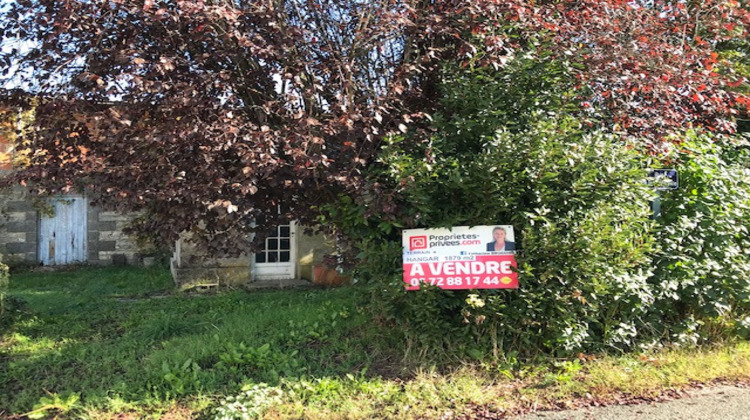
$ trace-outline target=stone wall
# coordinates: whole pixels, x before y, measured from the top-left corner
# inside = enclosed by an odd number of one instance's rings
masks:
[[[183,288],[199,285],[210,286],[261,287],[263,283],[284,285],[277,280],[258,280],[253,278],[253,269],[254,259],[252,255],[245,255],[235,258],[211,258],[202,253],[191,245],[185,236],[176,243],[174,253],[170,262],[171,271],[176,285]],[[294,279],[313,280],[314,265],[320,263],[324,255],[329,252],[330,246],[323,235],[307,235],[303,233],[303,229],[298,226],[296,238],[296,259]]]
[[[19,188],[0,194],[0,253],[3,257],[3,263],[12,264],[34,263],[37,259],[38,226],[39,214],[27,192]]]
[[[88,218],[88,262],[94,264],[109,264],[122,262],[132,265],[141,264],[137,246],[130,236],[124,234],[123,230],[131,218],[115,212],[101,210],[89,205]]]
[[[42,200],[37,200],[22,188],[17,188],[0,194],[0,252],[3,256],[3,261],[12,265],[28,264],[33,265],[39,264],[38,250],[40,211]],[[179,241],[171,262],[171,269],[177,286],[199,283],[230,285],[237,286],[253,283],[252,272],[253,257],[248,255],[237,258],[209,258],[197,252],[186,241]],[[122,232],[129,220],[128,216],[88,206],[87,215],[87,263],[100,265],[121,264],[141,265],[138,247],[131,238]],[[295,278],[313,281],[314,266],[320,263],[324,255],[329,252],[331,247],[323,235],[306,235],[303,228],[298,227],[296,237],[296,257]]]
[[[333,246],[323,234],[314,234],[308,235],[303,233],[304,229],[299,228],[297,238],[297,257],[298,259],[297,274],[299,278],[314,281],[314,266],[322,263],[323,256],[331,252]]]
[[[250,259],[247,255],[236,258],[215,258],[209,257],[195,248],[189,241],[187,235],[177,241],[170,263],[170,269],[176,286],[184,288],[197,285],[214,286],[243,286],[251,281],[251,274]]]
[[[0,252],[3,256],[3,261],[11,265],[34,265],[39,263],[38,252],[40,209],[43,200],[37,200],[22,188],[16,188],[0,193]],[[129,218],[114,212],[104,211],[88,205],[87,218],[87,263],[105,265],[116,263],[140,264],[138,248],[132,239],[121,231],[128,222]]]

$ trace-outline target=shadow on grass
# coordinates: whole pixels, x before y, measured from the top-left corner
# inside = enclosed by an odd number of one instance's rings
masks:
[[[388,366],[398,352],[388,333],[379,330],[367,321],[356,305],[355,291],[350,288],[244,292],[234,291],[199,297],[176,293],[151,299],[148,294],[163,293],[172,285],[168,272],[138,269],[101,269],[83,268],[71,272],[43,273],[30,272],[13,276],[10,294],[26,302],[27,309],[9,331],[4,332],[0,351],[5,362],[0,374],[0,406],[12,413],[28,412],[47,393],[79,393],[86,404],[105,408],[118,401],[137,406],[160,406],[175,398],[235,393],[245,384],[263,382],[273,385],[300,378],[341,377],[352,373],[358,376],[396,372]]]

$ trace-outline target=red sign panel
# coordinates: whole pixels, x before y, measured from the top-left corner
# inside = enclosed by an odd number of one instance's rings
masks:
[[[427,241],[427,236],[414,236],[410,238],[410,239],[409,245],[410,251],[415,250],[423,249],[427,249],[428,248]]]
[[[429,284],[445,289],[491,289],[518,288],[518,274],[512,269],[517,268],[515,255],[493,255],[479,256],[473,261],[428,262],[418,263],[404,263],[404,280],[407,290],[418,290],[421,283]]]

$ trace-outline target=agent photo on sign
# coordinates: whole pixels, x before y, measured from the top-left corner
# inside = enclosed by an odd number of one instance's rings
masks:
[[[516,250],[516,246],[515,242],[506,241],[506,230],[502,227],[494,227],[492,233],[494,240],[495,241],[487,243],[486,250],[490,252],[499,252],[514,251]]]

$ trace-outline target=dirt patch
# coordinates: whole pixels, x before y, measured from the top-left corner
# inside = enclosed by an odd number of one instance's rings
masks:
[[[509,410],[499,410],[495,407],[476,406],[467,414],[454,418],[478,420],[505,418],[511,418],[519,420],[532,420],[548,418],[551,420],[556,419],[552,415],[597,408],[628,406],[651,405],[655,403],[663,403],[682,399],[705,390],[732,388],[737,389],[750,389],[750,380],[730,380],[720,379],[706,383],[693,383],[681,388],[670,388],[654,394],[644,395],[637,395],[622,393],[617,393],[600,398],[589,395],[563,400],[550,399],[542,402],[536,401],[522,401],[526,399],[516,389],[516,393],[519,397],[519,405]],[[601,418],[596,415],[587,418]],[[579,417],[569,417],[574,420]]]

